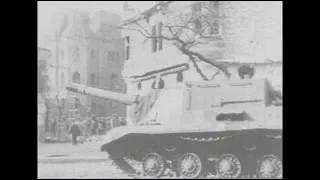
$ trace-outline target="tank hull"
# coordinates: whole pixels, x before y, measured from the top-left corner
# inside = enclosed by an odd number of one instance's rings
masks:
[[[155,128],[153,132],[151,128],[140,128],[135,127],[135,132],[129,130],[130,128],[126,127],[121,130],[126,130],[128,133],[110,142],[108,142],[102,146],[102,151],[107,151],[110,156],[123,171],[130,174],[135,174],[136,170],[123,160],[126,159],[131,159],[135,161],[141,162],[146,155],[152,153],[157,153],[167,161],[168,160],[170,168],[174,171],[176,171],[175,162],[181,155],[188,153],[198,154],[204,165],[201,174],[215,173],[215,165],[217,160],[224,154],[235,154],[240,160],[243,168],[241,173],[244,175],[249,175],[256,174],[256,167],[259,160],[262,157],[266,155],[272,154],[276,156],[282,161],[282,129],[278,128],[259,128],[235,130],[208,131],[206,128],[201,129],[197,128],[197,131],[184,130],[169,130],[160,132],[155,130],[160,128]],[[143,129],[149,129],[144,131]]]

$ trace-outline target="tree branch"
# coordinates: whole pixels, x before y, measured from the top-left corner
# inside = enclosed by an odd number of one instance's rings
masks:
[[[197,72],[199,73],[203,80],[208,81],[209,79],[204,75],[199,67],[196,62],[193,56],[189,54],[188,53],[189,58],[192,62],[194,66],[195,67]]]
[[[206,58],[199,53],[191,51],[187,49],[181,49],[185,54],[189,54],[195,56],[200,60],[205,62],[221,70],[225,74],[227,78],[229,78],[231,74],[229,72],[227,68],[221,63],[216,62]]]
[[[190,30],[196,34],[194,30],[186,26],[182,26],[178,25],[170,26],[167,25],[163,27],[168,28],[173,37],[167,37],[162,35],[158,36],[151,36],[147,31],[138,24],[145,32],[140,31],[142,30],[129,28],[122,27],[118,27],[110,26],[111,27],[121,29],[131,30],[136,31],[140,33],[145,37],[150,39],[151,38],[155,38],[164,39],[168,41],[174,41],[179,43],[179,45],[176,45],[179,50],[184,54],[187,55],[202,78],[203,80],[207,81],[209,80],[202,72],[198,65],[197,65],[195,57],[196,57],[201,61],[203,61],[217,68],[223,72],[229,79],[230,75],[230,74],[227,69],[224,65],[213,61],[205,57],[199,53],[192,51],[189,48],[196,45],[204,43],[205,42],[200,42],[194,43],[197,41],[195,40],[194,40],[186,42],[179,38],[178,33],[173,33],[173,28],[177,27],[178,28],[182,28]],[[201,33],[201,38],[210,38],[213,36],[203,36]],[[191,17],[190,20],[186,22],[189,24],[192,19]],[[145,35],[148,34],[149,34],[149,35]]]
[[[130,30],[135,31],[141,33],[144,37],[151,38],[143,33],[145,32],[140,31],[142,30],[136,29],[128,28],[116,26],[112,26],[106,25],[105,26],[118,29]],[[146,32],[144,33],[148,34],[150,33]]]
[[[140,27],[140,28],[144,30],[144,32],[145,32],[150,36],[151,36],[150,32],[149,34],[148,31],[144,28],[137,22],[134,23]]]

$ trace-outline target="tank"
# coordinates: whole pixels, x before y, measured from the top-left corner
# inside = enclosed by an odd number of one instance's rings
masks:
[[[190,179],[202,177],[207,178],[213,176],[220,178],[235,178],[248,177],[271,178],[282,178],[282,99],[273,89],[267,79],[247,79],[241,80],[194,82],[185,82],[160,89],[151,89],[145,96],[124,94],[93,88],[78,84],[69,84],[66,89],[73,92],[94,96],[122,103],[130,106],[130,117],[131,125],[123,126],[112,129],[105,137],[101,151],[106,151],[115,164],[126,173],[131,176],[139,177],[160,178],[167,175]]]

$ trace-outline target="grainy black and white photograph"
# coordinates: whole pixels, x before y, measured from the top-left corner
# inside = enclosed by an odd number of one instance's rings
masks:
[[[260,179],[283,179],[282,142],[282,87],[283,83],[282,72],[282,1],[38,1],[38,155],[38,179],[200,179],[237,179],[241,178]]]

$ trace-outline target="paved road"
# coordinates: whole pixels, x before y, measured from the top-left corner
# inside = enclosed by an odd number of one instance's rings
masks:
[[[38,164],[38,178],[41,179],[71,179],[76,178],[91,179],[126,179],[131,178],[121,172],[120,170],[115,167],[111,165],[111,160],[110,162],[91,163],[87,163],[65,164]]]
[[[38,144],[38,155],[42,156],[45,155],[67,155],[72,154],[87,153],[100,152],[100,147],[102,144],[102,142],[85,142],[85,143],[74,146],[70,143],[66,143],[46,144]]]

